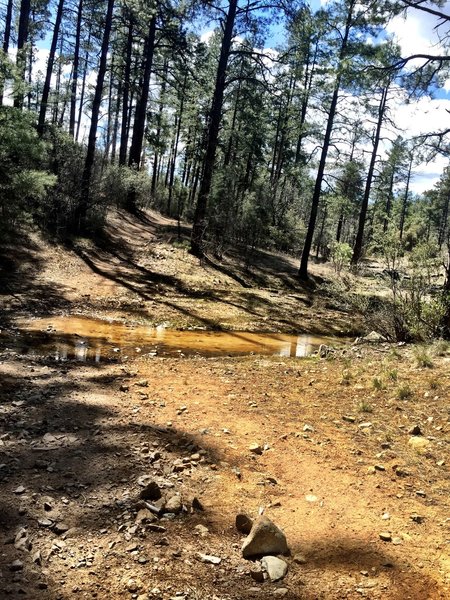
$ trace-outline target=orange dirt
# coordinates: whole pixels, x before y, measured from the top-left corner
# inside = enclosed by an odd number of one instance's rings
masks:
[[[445,348],[433,358],[434,368],[417,368],[414,348],[382,344],[349,347],[323,358],[300,359],[256,356],[240,358],[164,358],[153,356],[90,365],[72,361],[57,363],[48,355],[34,360],[4,348],[1,354],[0,423],[0,597],[65,600],[70,598],[219,600],[282,597],[291,600],[379,598],[385,600],[450,598],[449,428],[450,360]],[[325,305],[330,301],[294,287],[288,292],[272,268],[264,274],[268,288],[242,288],[235,280],[202,265],[164,239],[156,241],[168,222],[157,223],[155,215],[151,256],[137,255],[143,222],[121,221],[120,252],[87,246],[77,254],[45,245],[35,238],[28,255],[37,257],[33,266],[22,260],[21,271],[32,275],[25,283],[11,275],[4,301],[4,328],[16,334],[14,316],[79,313],[120,318],[128,322],[167,322],[178,325],[231,324],[240,329],[303,327],[309,322],[314,330],[326,329],[323,316],[346,332],[358,326],[346,313]],[[285,531],[291,551],[287,578],[277,583],[258,583],[249,576],[252,563],[241,558],[242,537],[234,528],[235,515],[242,510],[254,518],[260,508]],[[144,477],[157,480],[165,491],[180,493],[187,512],[146,525],[135,524]],[[200,562],[198,552],[222,559],[219,565]],[[216,278],[220,280],[226,300],[218,306]],[[255,456],[248,448],[256,442],[265,450]],[[199,499],[205,510],[191,509],[193,496]],[[426,440],[420,448],[412,447],[410,438]],[[179,257],[187,263],[176,275],[176,262]],[[391,541],[381,541],[381,532],[390,533]],[[408,433],[417,424],[422,436]],[[161,287],[151,296],[157,278]],[[142,270],[153,273],[153,281]]]

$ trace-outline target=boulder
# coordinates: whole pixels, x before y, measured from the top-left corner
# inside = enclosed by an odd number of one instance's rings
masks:
[[[260,516],[254,523],[248,537],[243,541],[242,552],[244,558],[249,558],[257,556],[263,556],[281,554],[288,554],[289,550],[286,538],[284,534],[270,519],[265,516]]]

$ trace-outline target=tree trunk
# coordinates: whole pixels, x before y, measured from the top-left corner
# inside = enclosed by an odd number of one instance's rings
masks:
[[[395,174],[394,169],[394,165],[392,165],[392,170],[390,179],[388,192],[386,200],[385,210],[385,214],[383,224],[383,233],[386,233],[388,229],[390,214],[391,216],[392,204],[392,200],[394,180],[394,176]]]
[[[3,41],[3,51],[7,57],[9,50],[9,46],[11,34],[12,15],[13,5],[13,0],[8,0],[7,8],[5,18],[5,27]],[[3,103],[4,85],[2,82],[0,85],[0,107]]]
[[[91,121],[86,158],[81,183],[81,198],[74,215],[74,226],[76,231],[81,231],[86,229],[86,217],[90,202],[90,191],[92,172],[94,163],[97,131],[101,104],[103,88],[107,65],[107,60],[114,4],[114,0],[108,0],[107,11],[101,48],[100,63],[98,69],[97,79],[92,108]]]
[[[79,141],[79,137],[82,117],[83,108],[85,92],[86,84],[86,80],[88,65],[89,56],[89,52],[90,51],[86,50],[84,61],[84,65],[80,98],[78,114],[77,126],[76,135],[76,141]],[[90,27],[87,44],[89,48],[91,36],[91,27]]]
[[[141,94],[137,101],[135,112],[135,117],[131,144],[130,148],[128,166],[139,170],[143,145],[147,112],[150,78],[153,62],[155,42],[156,26],[156,14],[151,19],[144,45],[144,56],[143,77],[141,90]],[[136,191],[133,186],[127,197],[127,209],[131,212],[136,212]]]
[[[125,53],[125,61],[123,77],[122,115],[120,139],[119,160],[119,165],[125,165],[126,161],[128,145],[128,116],[131,109],[130,102],[130,80],[132,56],[133,34],[133,21],[130,14],[129,21],[128,30]]]
[[[350,3],[347,15],[345,30],[343,36],[339,54],[338,67],[332,98],[329,111],[327,124],[313,195],[310,215],[307,232],[302,253],[298,276],[300,280],[308,281],[308,264],[314,233],[321,193],[321,189],[334,122],[342,77],[341,71],[344,59],[346,55],[349,35],[352,23],[352,16],[356,0]]]
[[[401,242],[403,238],[404,226],[408,207],[408,201],[410,182],[412,171],[413,157],[411,152],[410,161],[408,171],[405,193],[403,199],[402,207],[401,211],[399,229],[400,231],[399,236]]]
[[[79,56],[80,52],[81,30],[82,21],[83,1],[85,0],[79,0],[77,15],[76,31],[74,53],[73,72],[71,84],[70,106],[69,125],[69,133],[74,139],[75,135],[75,121],[76,109],[77,91],[79,71]]]
[[[211,186],[218,140],[219,130],[222,114],[222,110],[225,87],[225,81],[229,56],[231,47],[238,0],[230,0],[222,39],[220,55],[215,84],[215,89],[209,116],[209,125],[203,173],[193,221],[190,252],[198,257],[204,256],[203,241],[206,226],[207,207]]]
[[[382,89],[382,94],[378,111],[378,120],[374,139],[374,143],[364,192],[359,218],[358,229],[351,262],[352,265],[356,265],[360,260],[362,253],[364,233],[365,224],[368,206],[377,154],[381,130],[385,112],[388,90],[388,86]]]
[[[21,0],[20,9],[18,30],[16,63],[21,82],[20,86],[25,84],[26,63],[26,49],[25,47],[28,40],[29,24],[31,8],[31,0]],[[23,88],[19,88],[15,95],[14,102],[14,107],[21,109],[23,108],[24,93]]]
[[[55,57],[63,11],[64,5],[64,0],[59,0],[51,44],[49,54],[41,101],[37,129],[39,135],[42,136],[44,131],[45,119],[49,95]]]

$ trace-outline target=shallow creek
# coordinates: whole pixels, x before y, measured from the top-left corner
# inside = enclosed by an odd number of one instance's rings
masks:
[[[256,333],[235,331],[171,330],[162,325],[155,327],[140,325],[130,325],[119,322],[95,319],[80,316],[70,317],[56,317],[16,322],[18,328],[16,336],[0,337],[0,346],[5,349],[9,348],[22,354],[52,356],[58,361],[73,359],[80,361],[100,362],[126,356],[133,357],[146,354],[162,356],[187,356],[198,355],[206,357],[223,356],[238,356],[254,354],[300,357],[308,356],[317,350],[321,344],[332,345],[343,345],[347,340],[335,337],[325,337],[305,334],[293,335],[274,333]]]

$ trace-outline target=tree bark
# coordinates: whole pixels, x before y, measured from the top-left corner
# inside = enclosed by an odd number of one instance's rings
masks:
[[[341,71],[343,62],[347,51],[348,41],[352,21],[353,10],[356,0],[351,2],[348,10],[345,29],[339,53],[338,68],[331,102],[330,106],[325,134],[313,195],[307,232],[302,253],[299,271],[298,272],[298,278],[304,281],[308,281],[308,264],[314,233],[321,193],[321,189],[334,122],[342,77]]]
[[[122,113],[120,138],[119,161],[119,165],[125,165],[126,161],[128,145],[128,115],[131,108],[130,103],[130,80],[132,55],[133,33],[133,23],[132,16],[129,14],[129,22],[128,29],[125,52],[125,61],[123,77]]]
[[[145,40],[144,47],[144,58],[143,77],[141,90],[141,94],[137,101],[135,112],[135,117],[131,144],[130,148],[128,166],[139,170],[140,167],[145,129],[149,91],[150,78],[153,62],[155,44],[156,24],[156,13],[151,19]],[[126,204],[129,211],[136,212],[136,191],[133,187],[128,194]]]
[[[108,0],[107,11],[101,48],[101,52],[96,85],[92,107],[91,122],[84,168],[81,183],[81,196],[80,201],[74,213],[74,223],[75,231],[79,232],[86,229],[86,219],[90,201],[90,191],[92,172],[94,163],[97,131],[104,83],[107,66],[107,60],[114,4],[114,0]]]
[[[46,113],[49,95],[55,57],[63,11],[64,5],[64,0],[59,0],[51,44],[49,54],[46,72],[40,106],[37,129],[39,136],[42,136],[44,130]]]
[[[16,63],[22,84],[23,86],[25,84],[26,62],[26,49],[25,47],[28,40],[30,14],[31,10],[31,0],[21,0],[19,19],[17,45],[17,52]],[[21,109],[23,108],[24,93],[22,88],[15,93],[14,103],[14,107]]]
[[[5,54],[7,57],[9,50],[9,46],[11,34],[12,14],[13,4],[13,0],[8,0],[7,8],[5,18],[5,27],[2,47]],[[3,82],[0,86],[0,107],[3,103],[4,85]]]
[[[216,153],[218,142],[219,129],[222,116],[222,110],[228,61],[232,42],[233,32],[237,9],[238,0],[230,0],[222,39],[220,55],[215,84],[215,89],[209,116],[209,125],[203,173],[193,221],[190,252],[195,256],[200,257],[204,255],[203,241],[206,227],[206,221],[207,207],[212,181]]]
[[[81,31],[83,7],[83,0],[79,0],[77,15],[76,33],[75,40],[74,54],[73,71],[71,83],[70,108],[69,121],[69,133],[74,139],[75,135],[75,121],[76,109],[77,91],[79,72],[79,57],[80,53]]]
[[[380,137],[386,106],[388,90],[388,85],[383,89],[378,111],[378,120],[374,138],[374,142],[364,193],[359,218],[357,234],[352,257],[351,262],[352,265],[357,265],[362,255],[363,243],[365,224],[369,200],[377,154]]]

